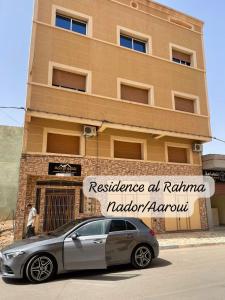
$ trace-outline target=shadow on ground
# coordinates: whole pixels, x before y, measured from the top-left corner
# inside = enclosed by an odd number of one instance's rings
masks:
[[[130,265],[122,265],[120,266],[116,266],[110,267],[106,270],[87,270],[75,271],[64,274],[57,275],[54,281],[58,281],[76,279],[81,280],[106,281],[110,282],[111,281],[117,281],[126,280],[143,275],[140,273],[145,270],[139,270],[135,269]],[[171,262],[160,258],[156,258],[152,263],[150,269],[165,267],[171,265]],[[26,285],[31,283],[23,279],[9,279],[3,278],[4,282],[8,284],[17,285]]]

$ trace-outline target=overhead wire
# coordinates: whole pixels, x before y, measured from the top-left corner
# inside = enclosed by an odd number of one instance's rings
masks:
[[[21,106],[0,106],[0,109],[13,109],[22,110],[26,111],[26,108]],[[207,136],[212,139],[220,142],[225,143],[225,140],[222,139],[214,136]],[[4,110],[4,112],[9,118],[15,122],[17,122],[19,124],[18,120],[17,120],[12,117],[7,113]],[[173,131],[176,133],[178,132]],[[3,110],[2,111],[3,113]]]

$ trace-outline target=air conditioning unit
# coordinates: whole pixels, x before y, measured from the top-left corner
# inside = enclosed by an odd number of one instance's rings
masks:
[[[192,146],[193,153],[194,152],[202,152],[203,151],[203,147],[202,144],[196,143],[195,142]]]
[[[96,127],[92,126],[87,126],[85,125],[83,129],[83,135],[89,137],[96,136]]]

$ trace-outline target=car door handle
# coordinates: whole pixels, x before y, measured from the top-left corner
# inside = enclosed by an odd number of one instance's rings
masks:
[[[128,239],[129,238],[133,238],[135,236],[132,234],[127,234]]]
[[[93,243],[98,244],[102,244],[103,242],[103,240],[94,240]]]

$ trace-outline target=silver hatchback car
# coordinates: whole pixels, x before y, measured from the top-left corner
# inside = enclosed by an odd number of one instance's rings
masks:
[[[74,270],[93,269],[106,269],[108,266],[131,263],[137,269],[147,268],[151,263],[152,259],[157,257],[159,253],[159,246],[153,231],[144,224],[143,221],[137,218],[111,218],[97,217],[99,218],[80,219],[64,225],[52,232],[16,242],[0,251],[0,267],[3,277],[10,278],[26,278],[32,282],[38,283],[46,281],[53,277],[54,275]]]

